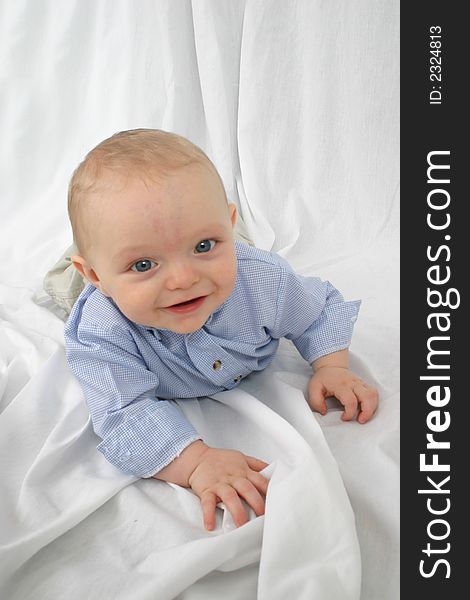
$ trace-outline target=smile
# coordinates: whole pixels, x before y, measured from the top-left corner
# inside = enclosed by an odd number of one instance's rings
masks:
[[[194,298],[190,300],[169,306],[164,308],[164,310],[169,311],[175,313],[188,313],[196,310],[202,305],[205,300],[207,296],[202,296],[200,297]]]

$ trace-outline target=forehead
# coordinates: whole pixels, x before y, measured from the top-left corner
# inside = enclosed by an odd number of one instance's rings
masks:
[[[204,200],[214,204],[220,204],[221,207],[226,206],[227,202],[224,189],[219,176],[212,169],[205,165],[197,163],[194,163],[170,172],[159,184],[159,200],[162,202],[174,203],[179,200],[188,205],[188,208]]]
[[[228,213],[226,196],[219,178],[211,169],[200,165],[191,165],[173,171],[162,178],[138,177],[128,178],[124,185],[121,181],[97,200],[92,220],[95,224],[95,235],[99,238],[106,238],[107,243],[120,246],[123,242],[127,243],[137,237],[150,239],[155,237],[175,243],[186,237],[201,234],[207,229],[207,235],[216,227],[226,228],[228,223]]]
[[[159,171],[143,173],[139,172],[113,175],[108,176],[97,191],[95,201],[91,203],[103,210],[114,210],[121,207],[133,208],[136,203],[146,204],[160,208],[177,204],[186,205],[188,209],[205,200],[209,203],[218,203],[222,201],[222,206],[226,206],[227,202],[224,189],[219,176],[208,166],[197,163],[193,163],[164,173]]]

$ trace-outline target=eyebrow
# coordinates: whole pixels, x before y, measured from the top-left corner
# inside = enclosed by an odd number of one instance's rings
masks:
[[[133,246],[131,247],[126,247],[117,252],[111,259],[115,260],[119,259],[125,256],[136,255],[142,253],[140,252],[142,248],[143,247]]]
[[[154,254],[143,251],[147,249],[142,246],[129,246],[120,250],[112,257],[112,261],[124,260],[125,257],[128,261],[135,257],[147,256],[147,254]],[[195,239],[198,241],[209,238],[210,236],[219,237],[225,232],[224,228],[217,224],[212,226],[210,225],[206,226],[194,235]]]
[[[221,236],[225,232],[225,228],[219,224],[210,225],[209,224],[195,234],[195,238],[197,237],[199,241],[210,236]]]

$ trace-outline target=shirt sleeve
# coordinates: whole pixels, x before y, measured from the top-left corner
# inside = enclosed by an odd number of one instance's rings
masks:
[[[166,466],[192,442],[202,438],[174,403],[155,397],[159,379],[156,374],[148,370],[130,333],[117,326],[105,331],[94,324],[73,326],[68,324],[65,334],[69,366],[80,382],[88,404],[95,432],[103,439],[97,448],[111,464],[127,474],[139,477],[150,477]]]
[[[278,299],[278,306],[275,325],[271,333],[275,337],[285,337],[293,342],[300,353],[310,364],[322,356],[347,348],[350,343],[354,326],[360,306],[360,301],[345,301],[339,291],[329,281],[323,281],[317,277],[304,277],[296,274],[286,262],[281,271]]]

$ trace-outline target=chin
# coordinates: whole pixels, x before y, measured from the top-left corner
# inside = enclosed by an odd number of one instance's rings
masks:
[[[174,332],[177,333],[178,333],[182,335],[188,335],[194,333],[200,329],[202,327],[197,327],[195,328],[182,329]]]
[[[169,326],[165,328],[169,330],[179,334],[190,334],[195,332],[202,328],[205,323],[208,319],[204,319],[206,320],[191,324],[182,324],[174,326],[175,327]]]

